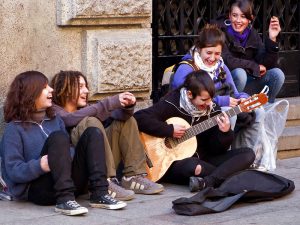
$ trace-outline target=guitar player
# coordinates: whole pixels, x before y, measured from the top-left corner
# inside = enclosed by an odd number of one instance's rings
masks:
[[[181,139],[187,132],[191,132],[186,125],[178,124],[168,124],[166,121],[171,118],[178,117],[186,121],[191,127],[209,119],[217,114],[216,120],[216,125],[196,135],[197,146],[195,152],[192,156],[171,162],[166,171],[160,179],[167,182],[178,184],[188,184],[191,191],[196,191],[204,189],[206,187],[217,187],[229,176],[236,172],[249,168],[255,159],[255,155],[252,149],[246,148],[232,149],[228,151],[233,140],[234,134],[230,126],[230,120],[226,113],[222,112],[219,106],[212,101],[215,91],[214,83],[208,74],[204,71],[194,71],[187,76],[182,86],[171,92],[157,103],[150,107],[136,112],[134,116],[137,121],[139,130],[144,133],[159,138],[170,138]],[[153,150],[160,151],[158,144]],[[180,150],[183,151],[188,150],[189,146]],[[160,167],[164,167],[165,161]],[[148,144],[145,144],[146,149]]]

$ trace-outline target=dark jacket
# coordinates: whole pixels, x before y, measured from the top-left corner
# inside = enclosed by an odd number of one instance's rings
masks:
[[[187,121],[190,125],[194,125],[207,119],[208,117],[206,116],[198,118],[193,117],[180,107],[179,101],[180,97],[180,90],[175,90],[162,99],[157,103],[150,107],[136,112],[134,116],[138,124],[139,130],[150,135],[160,137],[173,137],[173,125],[165,122],[168,119],[172,117],[179,117]],[[233,134],[232,129],[225,133],[219,130],[217,126],[215,126],[197,135],[197,140],[198,144],[197,151],[201,159],[207,155],[218,155],[223,153],[227,151],[229,147],[233,140]],[[217,106],[215,106],[212,114],[220,113],[220,108]]]
[[[279,48],[278,43],[274,42],[268,37],[265,38],[265,43],[262,42],[261,38],[256,30],[252,28],[248,37],[245,48],[231,35],[227,32],[227,28],[224,23],[225,17],[220,17],[220,18],[212,22],[217,24],[226,35],[226,43],[223,49],[222,54],[225,63],[231,71],[232,70],[238,68],[242,68],[246,70],[249,75],[256,77],[260,77],[259,64],[264,65],[267,70],[271,69],[277,66],[278,54]]]

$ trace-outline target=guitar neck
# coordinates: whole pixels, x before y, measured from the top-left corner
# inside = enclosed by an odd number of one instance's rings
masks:
[[[217,125],[217,117],[220,115],[217,115],[212,117],[207,119],[208,120],[203,121],[196,125],[192,126],[188,129],[186,131],[184,135],[176,141],[179,144],[211,128]],[[235,106],[235,107],[230,109],[224,112],[228,115],[228,117],[232,117],[242,112],[242,111],[239,106]]]

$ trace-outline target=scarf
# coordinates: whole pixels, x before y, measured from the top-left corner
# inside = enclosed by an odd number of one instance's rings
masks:
[[[180,107],[182,108],[193,117],[199,117],[209,115],[212,109],[212,102],[209,107],[208,107],[204,110],[200,110],[198,109],[193,105],[188,97],[187,93],[187,89],[183,87],[183,88],[180,89]]]
[[[222,56],[215,65],[211,67],[206,66],[203,61],[198,51],[196,50],[195,49],[193,57],[196,65],[202,70],[207,72],[210,76],[213,81],[216,81],[218,78],[218,76],[220,72],[219,68],[224,67],[224,62],[222,58]]]
[[[243,32],[242,34],[239,33],[234,30],[230,24],[228,27],[227,25],[227,32],[231,35],[240,43],[242,47],[245,47],[247,42],[247,40],[251,30],[247,27]]]

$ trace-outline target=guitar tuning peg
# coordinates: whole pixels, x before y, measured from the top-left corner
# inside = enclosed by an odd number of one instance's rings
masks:
[[[263,89],[262,89],[260,93],[268,94],[267,93],[269,92],[269,88],[266,84]]]

